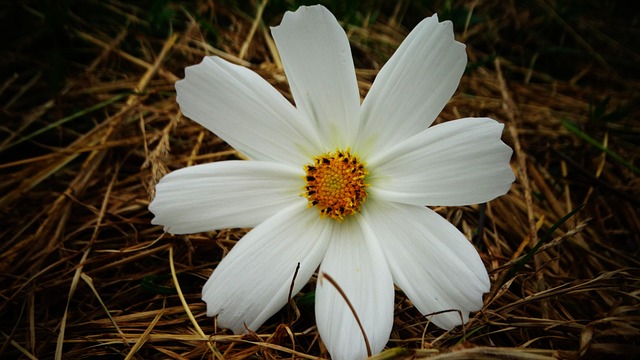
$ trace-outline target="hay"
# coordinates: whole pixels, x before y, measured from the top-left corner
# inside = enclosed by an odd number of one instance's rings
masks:
[[[277,1],[244,7],[233,3],[151,1],[143,7],[110,0],[74,7],[68,1],[10,5],[5,13],[11,39],[6,41],[0,95],[2,113],[0,205],[1,217],[0,274],[0,357],[20,359],[81,358],[171,359],[312,358],[328,356],[315,330],[313,309],[308,300],[316,279],[256,333],[238,336],[216,326],[215,319],[207,318],[199,292],[214,266],[248,229],[235,229],[185,236],[171,236],[149,223],[152,216],[147,209],[156,182],[169,171],[190,165],[241,157],[233,149],[192,121],[180,116],[172,83],[183,76],[184,67],[196,63],[205,55],[217,55],[255,70],[290,98],[284,74],[267,27],[277,24],[287,4]],[[399,290],[396,295],[395,323],[387,351],[376,358],[480,359],[502,357],[518,359],[640,357],[640,246],[640,180],[637,164],[640,151],[638,45],[637,19],[619,6],[587,2],[561,6],[545,0],[526,5],[483,0],[468,3],[456,1],[427,7],[402,1],[396,6],[342,7],[335,12],[344,21],[352,43],[359,82],[364,96],[377,72],[415,23],[435,11],[455,21],[457,37],[468,45],[469,67],[458,91],[438,121],[470,116],[491,116],[506,124],[504,140],[515,149],[512,165],[519,179],[508,194],[486,205],[436,209],[473,240],[491,274],[492,290],[485,298],[485,307],[464,327],[445,332],[428,323]],[[564,217],[584,204],[572,217]]]

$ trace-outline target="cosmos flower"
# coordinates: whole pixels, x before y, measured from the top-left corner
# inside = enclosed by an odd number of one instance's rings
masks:
[[[428,317],[435,325],[447,330],[468,321],[470,311],[480,310],[491,282],[476,250],[460,231],[427,206],[455,206],[486,202],[506,193],[515,179],[508,162],[513,151],[500,140],[503,126],[490,118],[464,118],[431,126],[458,86],[467,61],[464,45],[454,40],[452,22],[439,22],[435,15],[420,22],[378,74],[367,96],[361,104],[348,38],[334,16],[322,6],[312,6],[285,13],[281,25],[271,28],[294,99],[295,107],[257,73],[217,57],[206,57],[200,64],[186,68],[186,79],[176,82],[177,100],[184,115],[203,125],[250,159],[189,166],[166,175],[158,184],[150,209],[155,215],[153,224],[162,224],[169,233],[182,234],[229,228],[252,228],[221,261],[202,290],[208,316],[216,316],[219,325],[239,333],[257,329],[287,303],[292,283],[295,296],[316,272],[320,273],[315,292],[315,313],[319,333],[333,359],[360,359],[368,356],[364,335],[340,288],[360,320],[372,353],[382,352],[393,326],[394,282],[424,315],[455,309]],[[337,286],[329,282],[322,274],[329,275]]]

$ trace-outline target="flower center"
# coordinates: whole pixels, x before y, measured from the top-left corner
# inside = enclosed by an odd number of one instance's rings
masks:
[[[310,205],[318,207],[322,218],[327,217],[341,221],[347,216],[360,211],[361,207],[367,196],[365,178],[367,172],[363,163],[347,149],[346,151],[329,152],[316,157],[312,164],[305,165],[306,177],[305,195]]]

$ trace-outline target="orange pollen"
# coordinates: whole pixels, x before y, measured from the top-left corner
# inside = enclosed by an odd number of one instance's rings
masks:
[[[329,152],[314,158],[313,164],[305,165],[306,177],[305,195],[310,205],[318,207],[322,218],[327,217],[340,221],[344,220],[344,217],[360,211],[361,207],[367,196],[365,177],[367,172],[363,163],[347,149],[346,151]]]

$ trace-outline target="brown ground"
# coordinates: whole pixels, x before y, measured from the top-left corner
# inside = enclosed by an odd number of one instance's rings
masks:
[[[278,24],[285,7],[283,1],[272,1],[258,17],[260,5],[214,4],[205,0],[187,2],[149,1],[139,7],[114,0],[78,4],[68,1],[6,3],[4,13],[0,141],[0,237],[0,358],[22,359],[81,358],[173,359],[230,358],[311,358],[327,356],[314,327],[313,307],[308,303],[313,281],[295,299],[298,305],[284,309],[254,334],[239,337],[216,327],[214,319],[207,318],[199,291],[215,265],[247,229],[237,229],[185,236],[170,236],[151,224],[148,206],[156,182],[167,172],[193,164],[236,158],[234,150],[197,124],[180,116],[172,83],[183,76],[184,67],[199,62],[203,55],[218,55],[253,69],[289,96],[284,74],[276,61],[267,26]],[[518,178],[510,193],[486,205],[437,209],[475,242],[492,277],[492,292],[485,297],[485,308],[465,327],[445,332],[428,323],[398,291],[395,323],[389,346],[388,358],[517,358],[522,359],[640,357],[640,216],[639,148],[640,18],[633,2],[567,2],[540,0],[517,6],[512,1],[439,2],[426,6],[401,1],[397,7],[345,5],[333,10],[348,30],[364,96],[376,73],[414,24],[435,11],[456,23],[456,37],[467,44],[469,66],[458,92],[441,115],[441,121],[468,116],[490,116],[506,123],[504,140],[515,149],[512,165]]]

